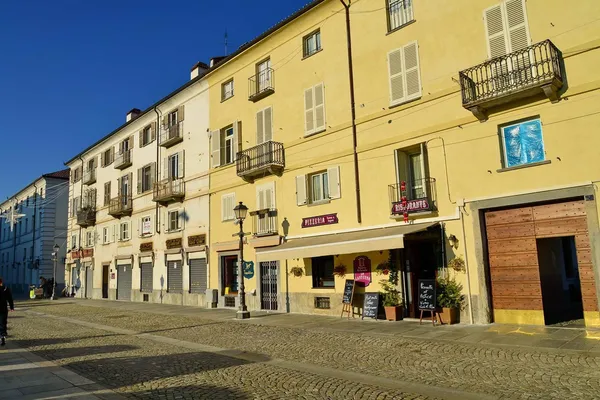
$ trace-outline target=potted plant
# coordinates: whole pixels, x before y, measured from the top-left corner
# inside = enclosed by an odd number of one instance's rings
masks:
[[[290,274],[291,274],[296,277],[302,277],[304,272],[302,268],[298,266],[297,266],[290,268]]]
[[[340,265],[335,266],[333,270],[334,275],[335,275],[341,278],[345,277],[346,272],[347,270],[346,266],[342,264],[338,264]]]
[[[449,261],[447,266],[452,269],[458,272],[465,271],[466,269],[465,262],[462,256],[458,256]]]
[[[462,293],[462,285],[457,282],[452,278],[438,278],[437,285],[437,306],[442,309],[441,316],[442,321],[449,324],[454,324],[459,322],[460,311],[463,309],[465,297]]]
[[[382,300],[385,311],[386,319],[389,321],[397,321],[403,319],[403,301],[400,292],[396,288],[393,282],[384,279],[380,281],[383,291],[382,296]]]

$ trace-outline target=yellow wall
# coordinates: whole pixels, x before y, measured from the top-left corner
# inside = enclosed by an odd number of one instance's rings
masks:
[[[599,168],[598,145],[600,69],[590,67],[600,64],[600,3],[594,0],[581,0],[566,9],[560,0],[530,0],[526,2],[532,44],[549,39],[563,52],[567,82],[561,101],[554,104],[542,96],[511,104],[491,114],[489,120],[482,123],[462,107],[458,72],[487,60],[487,48],[482,11],[501,0],[464,0],[414,1],[415,22],[388,35],[383,0],[360,0],[352,4],[351,11],[359,164],[363,222],[357,223],[344,11],[340,3],[334,0],[323,3],[235,58],[208,76],[210,87],[210,130],[219,129],[237,120],[242,121],[244,150],[255,145],[255,113],[268,106],[273,106],[274,140],[285,143],[286,166],[282,177],[269,176],[248,184],[238,177],[233,166],[219,167],[211,171],[211,243],[230,241],[238,228],[230,222],[221,223],[221,195],[232,192],[252,210],[256,201],[255,185],[276,181],[276,202],[280,225],[284,218],[290,223],[289,237],[404,223],[390,218],[388,186],[396,181],[394,150],[423,142],[427,142],[430,176],[436,179],[437,212],[413,219],[417,223],[423,219],[445,221],[446,235],[454,234],[459,240],[458,248],[448,252],[448,256],[466,256],[470,273],[471,295],[478,296],[485,279],[479,273],[477,240],[481,239],[469,210],[469,201],[539,191],[597,181]],[[546,158],[551,164],[503,172],[498,133],[498,125],[538,114],[542,121]],[[422,93],[421,99],[390,108],[387,53],[414,40],[418,40]],[[295,177],[334,165],[340,165],[342,197],[327,204],[314,206],[296,206]],[[304,139],[303,89],[320,82],[325,82],[326,131]],[[247,99],[248,78],[254,74],[254,64],[267,56],[271,56],[275,77],[275,93],[254,104]],[[302,36],[320,27],[323,51],[302,61]],[[301,229],[301,218],[337,212],[340,224]],[[290,277],[290,292],[312,293],[310,277],[296,278]],[[235,96],[221,104],[221,82],[235,78]],[[211,251],[210,287],[217,288],[217,252]],[[463,230],[458,211],[462,201],[466,202]],[[466,272],[455,274],[468,293]],[[254,259],[254,249],[246,245],[246,259]],[[289,267],[303,264],[304,260],[289,260]],[[256,277],[247,283],[249,290],[256,288]],[[336,280],[336,292],[341,290],[342,280]]]

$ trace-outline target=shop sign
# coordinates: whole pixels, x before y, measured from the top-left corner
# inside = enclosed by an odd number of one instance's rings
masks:
[[[188,246],[190,247],[201,246],[206,245],[206,236],[205,234],[201,234],[199,235],[189,236],[188,239]]]
[[[152,232],[151,223],[151,219],[149,218],[143,218],[142,221],[142,235],[150,235]]]
[[[250,279],[254,277],[254,262],[252,261],[244,261],[243,264],[243,270],[244,278],[246,279]]]
[[[82,256],[83,258],[92,257],[94,256],[94,249],[92,248],[88,248],[90,249],[83,249],[82,252]]]
[[[148,242],[146,243],[141,243],[140,246],[140,252],[148,252],[153,251],[153,242]]]
[[[361,283],[365,287],[369,285],[372,281],[371,272],[371,261],[368,257],[364,256],[360,256],[355,259],[353,264],[354,268],[354,278],[357,283]]]
[[[330,214],[312,217],[304,218],[302,220],[302,228],[326,225],[333,224],[337,224],[339,221],[336,213],[334,214]]]
[[[182,246],[182,239],[180,238],[173,238],[175,239],[170,239],[166,241],[166,248],[169,249],[181,248]]]
[[[425,211],[430,210],[430,205],[428,199],[422,198],[423,199],[407,200],[405,206],[402,201],[392,203],[392,214],[404,214],[405,212],[409,213],[414,212]]]
[[[71,254],[71,258],[74,260],[79,259],[81,258],[81,254],[80,251],[76,250],[72,250],[70,254]]]

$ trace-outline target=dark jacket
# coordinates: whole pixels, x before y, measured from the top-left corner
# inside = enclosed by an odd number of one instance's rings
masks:
[[[8,306],[6,305],[9,305],[11,310],[14,310],[14,306],[13,299],[11,291],[8,287],[4,286],[0,286],[0,314],[7,314],[8,312]]]

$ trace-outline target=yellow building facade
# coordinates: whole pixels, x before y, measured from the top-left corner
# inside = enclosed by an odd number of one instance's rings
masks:
[[[600,4],[593,0],[583,0],[567,10],[556,0],[462,0],[449,2],[361,0],[346,4],[339,0],[315,1],[208,70],[211,156],[209,288],[216,290],[218,307],[239,307],[239,230],[233,209],[240,201],[251,210],[244,223],[244,266],[246,301],[249,309],[340,315],[345,279],[365,281],[356,294],[380,291],[381,270],[391,263],[399,267],[406,318],[418,315],[417,282],[448,275],[462,284],[465,303],[461,322],[551,324],[581,319],[588,326],[599,325],[600,237],[596,183],[599,179],[596,132],[600,124],[600,71]],[[457,270],[446,268],[453,259],[465,259],[464,267]]]

